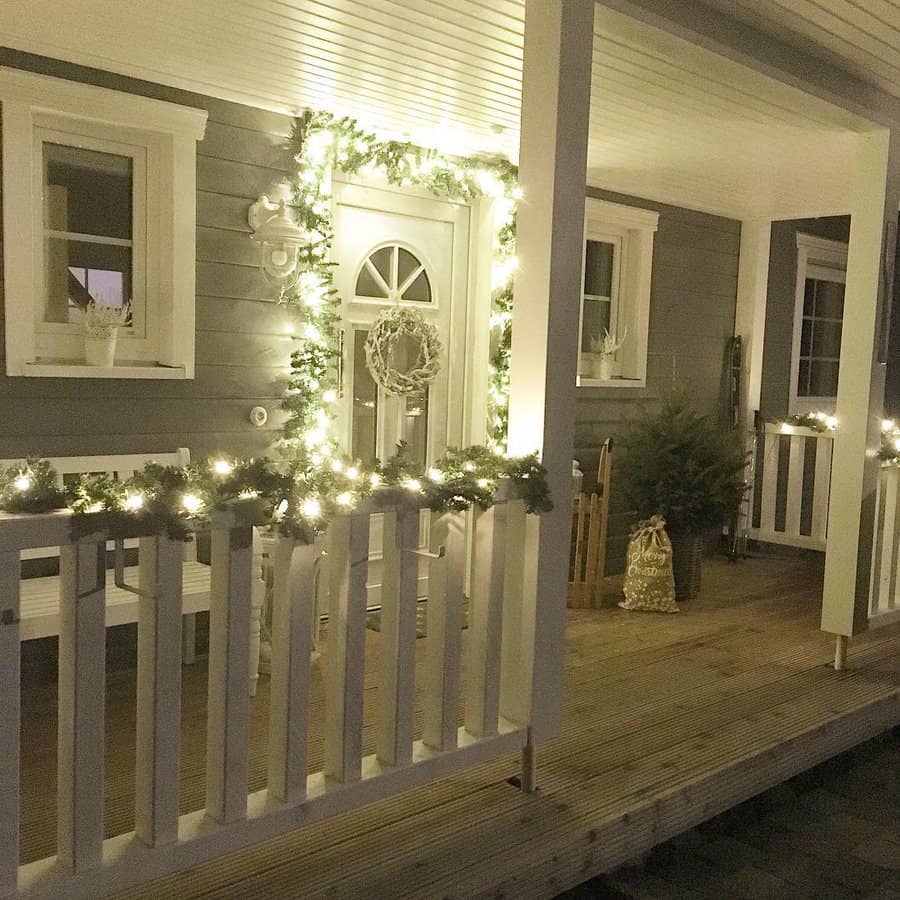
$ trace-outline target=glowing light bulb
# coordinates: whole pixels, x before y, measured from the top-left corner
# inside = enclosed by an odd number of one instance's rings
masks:
[[[783,434],[788,434],[792,433],[792,426],[786,422],[782,422],[780,426],[780,432]]]
[[[197,513],[203,507],[203,502],[201,498],[195,494],[191,493],[187,493],[182,496],[182,506],[186,512],[192,515]]]
[[[224,459],[216,459],[212,465],[213,471],[216,475],[225,476],[230,475],[233,471],[233,467],[231,463]]]
[[[483,488],[489,488],[490,484],[489,480],[485,478],[479,478],[476,483],[477,483],[478,487]]]
[[[444,479],[444,473],[440,470],[433,467],[428,470],[428,478],[433,482],[438,484],[443,483]]]
[[[835,430],[838,425],[838,419],[834,416],[826,416],[824,420],[827,428],[830,430]]]
[[[103,509],[103,504],[99,501],[92,504],[86,508],[86,513],[100,513]]]
[[[473,461],[468,461],[463,464],[463,469],[467,472],[475,472],[476,467]]]
[[[331,470],[335,473],[341,473],[344,468],[342,461],[338,459],[334,459],[331,464]]]
[[[358,481],[360,474],[358,468],[354,466],[352,466],[347,469],[345,474],[348,479],[352,481]]]
[[[889,432],[894,431],[896,427],[896,422],[892,419],[883,419],[882,422],[882,432]]]
[[[310,497],[303,501],[300,507],[300,512],[304,517],[312,519],[318,518],[321,514],[321,505],[318,499],[314,497]]]
[[[311,342],[319,343],[322,339],[322,335],[319,329],[314,325],[308,322],[304,330],[304,337]]]
[[[404,487],[411,492],[416,493],[421,492],[422,488],[422,484],[418,479],[412,478],[408,478],[404,483]]]
[[[378,487],[381,484],[382,480],[381,474],[376,473],[371,474],[369,479],[370,485],[373,489]]]
[[[141,494],[129,494],[125,496],[124,504],[125,508],[130,511],[136,511],[142,508],[144,504],[144,496]]]
[[[338,399],[338,395],[336,390],[332,389],[328,389],[322,393],[322,401],[327,404],[334,403]]]
[[[336,499],[338,504],[345,507],[352,506],[354,501],[353,494],[349,491],[344,491],[337,495]]]
[[[32,485],[32,481],[27,475],[21,474],[14,480],[13,484],[14,488],[20,492],[28,491]]]

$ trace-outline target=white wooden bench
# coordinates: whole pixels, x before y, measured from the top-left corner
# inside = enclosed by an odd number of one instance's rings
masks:
[[[20,588],[20,641],[59,635],[59,599],[60,585],[58,575],[22,578]],[[49,462],[57,473],[62,488],[65,476],[92,473],[107,473],[123,481],[152,461],[162,465],[186,466],[190,459],[189,450],[185,447],[169,453],[139,454],[49,458]],[[182,659],[187,665],[195,661],[196,613],[210,610],[210,567],[196,560],[196,542],[185,543],[185,557],[183,565],[183,643]],[[106,627],[137,622],[139,597],[134,593],[116,586],[108,575],[106,589]],[[254,599],[251,626],[251,646],[250,691],[255,694],[258,677],[260,597]],[[58,546],[22,551],[21,559],[48,559],[59,556]],[[126,584],[138,583],[138,566],[128,566],[124,571]],[[7,468],[22,464],[23,460],[0,460],[0,468]],[[126,548],[137,548],[138,540],[125,541]],[[113,541],[107,547],[113,550]]]

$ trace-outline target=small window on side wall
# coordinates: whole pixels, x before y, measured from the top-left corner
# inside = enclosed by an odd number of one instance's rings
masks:
[[[844,308],[844,291],[846,279],[847,244],[797,233],[798,248],[790,400],[789,407],[791,415],[817,411],[833,413],[836,402]]]
[[[579,386],[643,387],[646,383],[646,371],[653,236],[658,226],[658,213],[589,198],[586,201],[583,270],[583,288],[580,315],[578,380]]]
[[[7,375],[77,377],[192,378],[194,366],[195,175],[196,143],[205,133],[206,111],[9,69],[0,69],[0,103],[2,107],[4,277]],[[86,366],[82,310],[90,304],[128,310],[118,331],[114,366]]]

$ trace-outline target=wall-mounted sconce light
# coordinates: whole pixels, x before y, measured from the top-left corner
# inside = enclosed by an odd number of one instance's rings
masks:
[[[260,245],[261,259],[260,264],[262,272],[268,281],[284,290],[295,282],[300,273],[299,250],[308,242],[306,234],[293,219],[283,197],[275,202],[264,195],[249,207],[248,220],[253,232],[252,238]]]

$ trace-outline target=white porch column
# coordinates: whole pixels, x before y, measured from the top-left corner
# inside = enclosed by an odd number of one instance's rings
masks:
[[[742,337],[741,406],[743,413],[739,426],[746,452],[753,451],[753,437],[754,413],[760,409],[769,261],[770,254],[771,220],[742,220],[734,334]],[[751,493],[741,506],[738,524],[738,535],[744,535],[752,523],[753,498]],[[752,480],[752,471],[748,471],[748,481]],[[748,464],[748,470],[754,465],[752,459]]]
[[[851,181],[851,223],[836,415],[839,423],[835,433],[821,630],[848,638],[866,628],[874,523],[874,503],[879,465],[875,455],[880,444],[880,425],[883,412],[886,355],[883,350],[884,287],[892,284],[895,246],[883,250],[885,230],[894,244],[898,211],[897,138],[884,129],[860,135],[855,169]]]
[[[559,728],[564,650],[565,599],[570,533],[577,341],[581,290],[587,135],[589,116],[594,0],[526,0],[522,114],[519,176],[524,195],[517,218],[517,241],[520,266],[515,285],[512,348],[509,447],[514,455],[538,451],[549,471],[555,509],[529,524],[526,555],[528,571],[523,600],[523,691],[500,712],[531,723],[534,740],[546,739]]]

